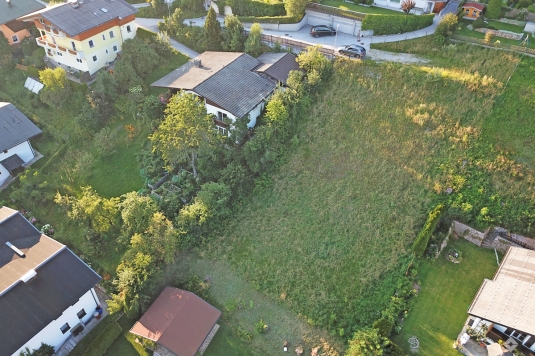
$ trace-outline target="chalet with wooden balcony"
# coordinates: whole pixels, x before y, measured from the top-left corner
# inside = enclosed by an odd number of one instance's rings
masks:
[[[125,40],[134,38],[136,34],[135,14],[138,10],[123,0],[78,0],[54,5],[18,18],[26,22],[32,22],[40,32],[40,36],[36,40],[38,45],[45,49],[47,57],[54,63],[61,66],[67,71],[85,73],[92,75],[113,61],[122,49],[122,45]]]

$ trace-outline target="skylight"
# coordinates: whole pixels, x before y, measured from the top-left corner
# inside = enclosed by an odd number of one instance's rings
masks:
[[[101,11],[104,13],[108,13],[106,12],[110,11],[105,8],[100,8],[100,12]]]

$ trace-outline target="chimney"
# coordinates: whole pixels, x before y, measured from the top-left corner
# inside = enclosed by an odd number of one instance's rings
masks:
[[[199,59],[194,59],[193,62],[195,67],[201,68],[202,66],[201,60]]]
[[[72,7],[74,8],[78,8],[80,6],[78,1],[76,0],[75,0],[71,2]]]
[[[12,5],[11,0],[6,0],[7,3],[10,8]]]
[[[5,244],[10,248],[20,257],[24,258],[26,257],[25,253],[24,253],[21,251],[15,246],[8,241]]]

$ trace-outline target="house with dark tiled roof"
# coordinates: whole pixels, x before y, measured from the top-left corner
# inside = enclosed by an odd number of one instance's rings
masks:
[[[299,68],[294,55],[280,53],[266,54],[256,58],[244,53],[234,52],[215,52],[207,51],[152,84],[155,87],[167,88],[173,94],[179,91],[183,91],[196,94],[203,99],[208,113],[214,115],[216,126],[220,132],[225,133],[238,118],[248,118],[248,127],[254,127],[258,118],[265,106],[266,102],[278,85],[285,85],[290,70],[298,70]]]
[[[134,38],[136,34],[135,14],[138,10],[123,0],[72,0],[67,2],[53,5],[20,17],[19,20],[34,24],[40,33],[40,37],[36,39],[37,45],[45,49],[48,62],[61,67],[70,72],[79,72],[86,79],[114,60],[122,49],[122,45],[125,40]]]
[[[26,165],[36,157],[36,153],[30,144],[30,139],[42,133],[42,131],[11,103],[0,102],[0,185],[10,177],[15,175],[18,171],[23,170]]]
[[[46,6],[34,0],[8,0],[6,1],[0,1],[0,30],[7,39],[11,45],[20,43],[25,37],[30,37],[30,33],[26,24],[20,21],[17,21],[17,18],[38,10],[42,9]]]
[[[3,206],[0,211],[0,356],[19,356],[20,352],[26,349],[33,350],[38,349],[43,342],[57,349],[72,336],[82,333],[86,326],[100,307],[100,303],[93,287],[100,281],[101,277],[64,245],[45,235],[38,230],[17,211]]]

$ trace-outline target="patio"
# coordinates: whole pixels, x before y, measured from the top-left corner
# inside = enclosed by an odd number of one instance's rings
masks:
[[[94,317],[89,321],[82,332],[75,336],[71,334],[71,337],[56,351],[55,356],[67,356],[80,341],[99,323],[109,314],[108,309],[107,311],[108,306],[106,302],[109,297],[97,286],[95,287],[95,291],[99,300],[100,306],[102,307],[103,311],[100,319],[97,319]]]

